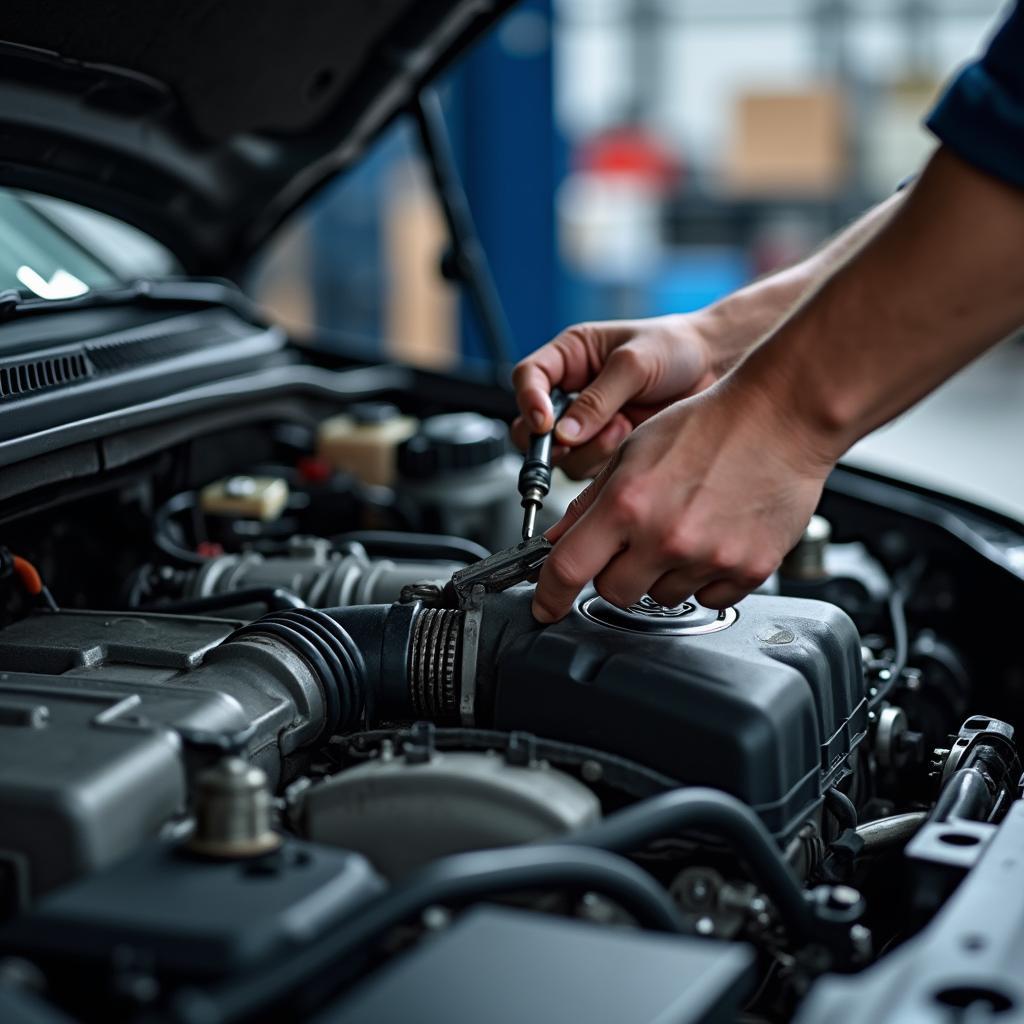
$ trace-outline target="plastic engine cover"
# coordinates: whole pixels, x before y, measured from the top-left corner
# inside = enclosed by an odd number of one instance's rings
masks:
[[[478,670],[484,693],[492,699],[494,727],[504,730],[522,729],[547,737],[592,746],[633,759],[684,783],[722,788],[748,803],[780,839],[790,835],[812,813],[866,731],[867,709],[858,632],[849,617],[836,606],[817,601],[754,595],[722,615],[687,604],[668,610],[646,599],[625,612],[587,592],[565,620],[543,629],[528,626],[530,590],[517,587],[488,604],[483,619],[484,649],[494,653]]]

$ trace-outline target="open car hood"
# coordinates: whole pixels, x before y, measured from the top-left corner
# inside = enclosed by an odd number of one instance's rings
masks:
[[[230,273],[318,186],[351,163],[384,125],[406,106],[418,88],[503,12],[514,0],[232,0],[73,3],[69,0],[6,0],[0,8],[0,184],[51,194],[106,212],[136,226],[169,246],[190,272]]]

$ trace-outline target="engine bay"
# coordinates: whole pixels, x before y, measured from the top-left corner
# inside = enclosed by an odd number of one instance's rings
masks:
[[[166,443],[83,486],[22,496],[4,514],[0,635],[0,1005],[15,1007],[2,1019],[112,1021],[389,1020],[415,994],[425,1020],[505,1020],[485,1007],[516,1003],[515,1019],[601,1019],[624,968],[636,982],[628,1020],[822,1020],[844,1021],[843,985],[882,991],[914,955],[928,959],[1008,828],[1019,829],[1020,761],[1014,732],[1024,674],[1014,648],[1013,608],[1022,590],[1013,557],[1023,543],[1007,522],[867,475],[838,470],[817,516],[775,577],[734,608],[663,607],[648,599],[620,610],[589,587],[565,620],[543,628],[531,617],[529,577],[491,586],[479,566],[519,542],[518,457],[493,410],[399,392],[326,402]],[[901,997],[953,1009],[1017,998],[1008,989],[940,981],[905,983]],[[565,478],[555,484],[540,529],[555,523],[576,490]],[[895,996],[864,1020],[898,1020]]]

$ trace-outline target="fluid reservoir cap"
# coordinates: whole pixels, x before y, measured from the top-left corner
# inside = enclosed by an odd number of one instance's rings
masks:
[[[398,467],[400,475],[408,479],[427,479],[450,472],[466,471],[486,465],[504,455],[508,450],[507,426],[502,422],[471,412],[437,415],[422,422],[418,432],[401,445],[398,451]]]
[[[647,635],[688,636],[712,633],[727,628],[737,620],[739,614],[734,607],[720,611],[705,608],[693,602],[686,601],[674,606],[663,606],[646,595],[627,609],[618,608],[599,596],[588,599],[580,607],[581,614],[593,621],[610,628]]]

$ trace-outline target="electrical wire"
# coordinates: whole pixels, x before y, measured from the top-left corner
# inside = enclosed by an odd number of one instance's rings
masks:
[[[174,538],[172,531],[175,527],[174,518],[183,512],[196,510],[199,495],[194,491],[186,491],[173,496],[156,510],[153,517],[152,539],[157,549],[176,565],[190,568],[207,564],[208,558],[185,547]]]
[[[25,558],[10,552],[5,547],[2,551],[3,556],[0,560],[0,565],[5,565],[8,572],[16,576],[23,589],[31,598],[41,601],[52,612],[59,612],[59,606],[34,564]]]
[[[886,699],[897,684],[907,666],[909,655],[909,631],[906,612],[907,602],[917,586],[925,567],[926,562],[923,555],[897,576],[887,603],[887,607],[893,642],[893,658],[885,667],[888,677],[870,700],[869,705],[872,709]]]

